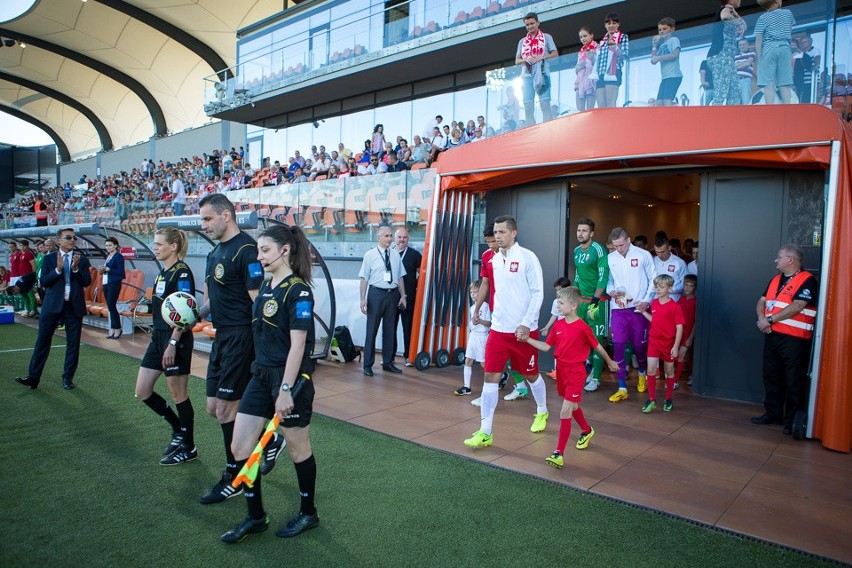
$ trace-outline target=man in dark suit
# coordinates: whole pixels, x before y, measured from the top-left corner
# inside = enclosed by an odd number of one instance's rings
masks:
[[[53,336],[59,323],[64,319],[66,330],[66,350],[63,377],[64,389],[69,390],[74,388],[73,378],[78,365],[82,322],[86,309],[84,298],[84,289],[91,283],[90,262],[78,252],[74,252],[76,238],[73,228],[59,230],[58,237],[59,251],[44,256],[39,283],[45,291],[39,323],[39,330],[27,377],[14,379],[19,383],[34,389],[38,386],[47,359],[49,355]]]
[[[395,330],[401,318],[403,327],[405,366],[409,367],[414,365],[408,359],[414,313],[414,307],[419,273],[422,257],[418,251],[408,246],[409,236],[407,229],[401,228],[395,232],[396,249],[399,253],[406,273],[403,277],[403,281],[406,294],[407,302],[405,309],[399,310],[397,314]],[[395,343],[393,352],[396,353],[397,348]]]

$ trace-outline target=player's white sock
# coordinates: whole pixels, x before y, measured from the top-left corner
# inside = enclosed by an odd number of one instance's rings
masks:
[[[472,367],[470,366],[463,366],[463,375],[464,387],[469,388],[471,387]]]
[[[481,400],[481,425],[480,430],[490,435],[492,431],[494,413],[499,399],[499,389],[497,383],[490,383],[486,382],[483,386],[483,390]]]
[[[537,413],[547,413],[546,394],[546,385],[540,374],[535,381],[529,383],[530,389],[537,406]]]

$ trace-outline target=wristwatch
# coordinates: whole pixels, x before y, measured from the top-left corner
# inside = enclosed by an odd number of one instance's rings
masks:
[[[772,315],[770,315],[766,318],[769,323],[772,324],[774,323],[774,319]]]
[[[172,338],[169,341],[169,345],[173,346],[177,346],[178,345],[178,341],[176,339]]]
[[[282,383],[280,389],[283,392],[288,392],[288,394],[291,390],[291,385],[290,385],[287,383],[282,381]]]

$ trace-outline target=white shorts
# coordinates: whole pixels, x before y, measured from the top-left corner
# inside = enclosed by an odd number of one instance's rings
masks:
[[[485,362],[485,347],[488,333],[474,332],[469,334],[465,353],[465,357],[481,363]]]

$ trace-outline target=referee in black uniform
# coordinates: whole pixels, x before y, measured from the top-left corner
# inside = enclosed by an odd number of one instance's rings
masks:
[[[229,482],[239,473],[231,448],[235,419],[240,401],[250,378],[254,352],[251,331],[252,305],[263,279],[263,269],[257,259],[257,246],[253,239],[239,229],[233,204],[224,194],[209,194],[199,201],[202,229],[219,244],[208,254],[206,269],[207,300],[200,310],[200,318],[212,313],[216,333],[209,359],[206,386],[206,411],[220,422],[223,435],[226,458],[226,469],[221,478],[199,501],[203,504],[219,503],[242,492],[242,488],[234,489]]]
[[[152,331],[151,340],[139,368],[134,395],[172,427],[172,439],[164,451],[160,465],[176,465],[197,459],[197,453],[194,440],[194,410],[188,395],[188,385],[194,340],[191,330],[184,330],[170,326],[161,315],[163,300],[175,292],[183,292],[195,297],[194,277],[189,267],[183,260],[187,254],[188,242],[185,233],[177,228],[165,228],[155,231],[153,247],[154,254],[165,266],[155,280],[152,298]],[[154,391],[154,385],[163,372],[167,379],[167,386],[177,411],[172,410],[164,398]]]
[[[288,451],[295,467],[301,500],[299,513],[278,531],[277,537],[293,537],[319,524],[314,502],[316,467],[309,436],[314,394],[313,375],[315,363],[311,357],[315,342],[313,316],[314,299],[310,285],[312,268],[308,241],[300,228],[280,226],[269,227],[258,238],[258,256],[269,278],[263,282],[255,303],[252,324],[255,354],[251,380],[240,404],[234,432],[233,449],[239,467],[245,464],[266,424],[276,413],[279,417]],[[249,515],[234,528],[220,537],[223,542],[236,543],[253,533],[259,533],[268,529],[269,521],[261,499],[261,476],[257,475],[253,487],[245,490]]]
[[[360,279],[360,290],[361,310],[367,317],[363,369],[364,375],[373,376],[372,366],[375,359],[375,343],[380,323],[383,331],[382,348],[383,370],[393,373],[402,373],[400,369],[393,364],[397,316],[398,310],[406,310],[407,302],[403,277],[406,273],[398,252],[392,248],[392,233],[390,227],[384,226],[378,229],[378,246],[367,251],[363,259],[359,275]]]

